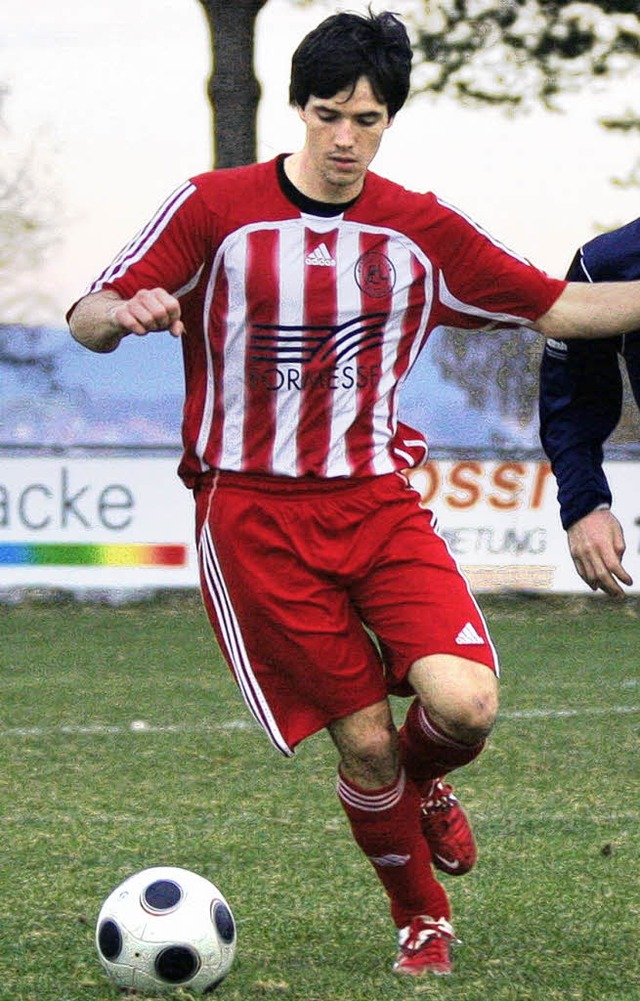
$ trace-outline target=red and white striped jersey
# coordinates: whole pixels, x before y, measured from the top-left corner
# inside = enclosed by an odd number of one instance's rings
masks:
[[[440,325],[476,329],[495,324],[529,324],[548,310],[564,287],[496,242],[468,219],[430,194],[417,194],[369,172],[361,195],[341,213],[327,217],[305,211],[284,194],[276,159],[259,165],[206,173],[181,185],[87,291],[110,288],[126,299],[142,288],[163,287],[180,299],[187,333],[182,337],[186,385],[183,431],[184,453],[179,471],[188,486],[213,469],[299,477],[359,477],[384,474],[416,464],[427,455],[423,440],[397,421],[400,388],[431,332]]]

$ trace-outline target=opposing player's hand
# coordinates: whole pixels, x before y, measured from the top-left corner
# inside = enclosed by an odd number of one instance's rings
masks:
[[[124,331],[140,336],[157,331],[167,331],[175,337],[181,336],[185,329],[181,319],[181,309],[179,301],[164,289],[157,288],[150,290],[139,290],[130,300],[122,300],[113,307],[111,313],[112,321]]]
[[[594,591],[600,589],[614,598],[622,598],[626,595],[619,582],[629,586],[634,582],[622,565],[621,561],[626,548],[622,527],[610,510],[601,510],[592,512],[572,525],[567,533],[570,552],[579,575]]]

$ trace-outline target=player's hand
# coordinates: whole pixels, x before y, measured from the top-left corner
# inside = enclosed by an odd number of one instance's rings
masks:
[[[620,599],[626,595],[619,582],[629,586],[634,582],[622,565],[621,561],[626,548],[622,527],[610,510],[600,510],[592,512],[572,525],[567,533],[570,552],[579,576],[595,591],[600,589],[612,597]]]
[[[164,289],[157,288],[150,290],[139,290],[130,300],[122,300],[111,309],[112,322],[128,333],[140,336],[157,331],[167,331],[175,337],[181,336],[185,329],[181,319],[181,309],[179,301]]]

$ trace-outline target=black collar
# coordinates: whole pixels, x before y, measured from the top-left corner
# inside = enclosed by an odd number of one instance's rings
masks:
[[[305,195],[295,187],[286,174],[284,167],[284,162],[288,154],[281,154],[277,159],[277,173],[279,183],[285,197],[304,213],[324,217],[331,217],[339,215],[344,212],[356,202],[359,196],[342,203],[331,203],[313,199]]]

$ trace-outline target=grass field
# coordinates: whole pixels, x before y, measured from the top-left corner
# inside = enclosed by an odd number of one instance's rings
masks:
[[[0,1000],[9,1001],[112,1001],[118,996],[98,966],[93,941],[95,920],[102,900],[119,881],[138,868],[165,863],[193,868],[217,882],[233,906],[239,931],[238,959],[216,996],[225,1001],[402,1001],[416,997],[452,1001],[636,1001],[640,996],[640,775],[638,761],[640,722],[640,601],[630,600],[621,606],[599,599],[485,598],[481,601],[500,651],[503,669],[502,715],[486,753],[456,777],[456,788],[473,818],[481,854],[477,868],[464,879],[448,879],[457,930],[465,945],[456,951],[455,977],[405,982],[389,974],[396,941],[378,881],[351,841],[334,789],[335,755],[324,735],[312,738],[290,762],[282,759],[252,723],[216,651],[197,597],[172,595],[143,605],[110,608],[62,602],[0,607],[0,766],[2,850],[0,854]],[[131,730],[133,720],[147,721],[147,730]]]

